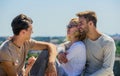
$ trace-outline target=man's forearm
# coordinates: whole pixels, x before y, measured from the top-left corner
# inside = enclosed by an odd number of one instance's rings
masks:
[[[49,57],[49,63],[55,63],[56,57],[57,55],[56,46],[52,44],[50,44],[48,45]]]
[[[55,63],[56,58],[57,54],[58,53],[54,50],[53,50],[49,52],[49,61],[47,62],[51,63]]]

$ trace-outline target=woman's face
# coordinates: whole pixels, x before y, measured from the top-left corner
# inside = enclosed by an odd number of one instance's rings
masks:
[[[67,36],[69,41],[70,39],[70,41],[75,38],[76,38],[76,35],[77,37],[80,33],[79,30],[75,25],[74,27],[68,28],[67,29]]]

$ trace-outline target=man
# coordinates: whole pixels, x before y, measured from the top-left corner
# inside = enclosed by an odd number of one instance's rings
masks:
[[[114,62],[115,58],[115,51],[116,49],[114,41],[112,38],[98,31],[96,27],[97,27],[97,18],[95,12],[91,11],[83,11],[85,12],[81,12],[76,15],[79,17],[79,22],[78,29],[82,32],[86,32],[87,38],[86,37],[85,41],[87,56],[87,60],[85,72],[85,76],[114,76],[113,71]]]
[[[57,76],[56,71],[55,64],[54,66],[56,56],[57,54],[55,45],[54,45],[50,43],[37,41],[30,39],[31,34],[33,33],[32,28],[32,23],[33,23],[32,19],[23,14],[21,14],[19,15],[13,19],[12,23],[11,24],[11,25],[14,35],[10,40],[6,40],[0,47],[0,76],[21,76],[25,75],[23,73],[24,70],[23,70],[26,56],[28,52],[28,50],[42,50],[47,49],[49,53],[48,65],[46,71],[45,75],[48,76]]]

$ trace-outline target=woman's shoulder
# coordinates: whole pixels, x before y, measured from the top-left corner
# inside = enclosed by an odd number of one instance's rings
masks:
[[[81,46],[85,45],[83,41],[76,41],[78,42],[74,42],[72,46]]]

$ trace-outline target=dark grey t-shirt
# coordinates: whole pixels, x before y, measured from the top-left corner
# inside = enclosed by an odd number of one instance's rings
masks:
[[[4,42],[3,43],[0,47],[0,62],[9,61],[13,62],[14,65],[17,72],[19,76],[23,76],[20,74],[23,72],[24,68],[25,59],[28,52],[28,50],[32,49],[32,48],[36,41],[34,40],[30,40],[25,42],[23,46],[20,48],[19,48],[13,44],[11,40],[7,40]],[[6,74],[0,65],[0,76],[6,76]]]

